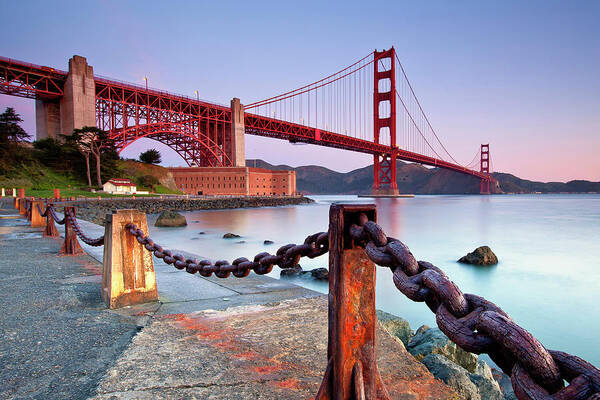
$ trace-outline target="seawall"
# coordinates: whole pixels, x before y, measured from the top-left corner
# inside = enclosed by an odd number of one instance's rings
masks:
[[[72,205],[76,207],[78,217],[103,226],[106,214],[118,209],[136,209],[148,214],[158,213],[169,210],[178,211],[206,210],[211,209],[226,209],[283,206],[291,205],[306,204],[314,202],[311,198],[300,196],[290,196],[275,197],[271,196],[257,197],[245,197],[184,198],[179,197],[175,199],[163,198],[112,199],[94,200],[89,199],[63,202],[56,204],[57,210],[66,205]]]

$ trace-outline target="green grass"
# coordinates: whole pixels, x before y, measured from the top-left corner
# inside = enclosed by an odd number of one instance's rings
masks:
[[[101,192],[91,192],[84,181],[74,176],[71,171],[60,171],[54,170],[34,160],[29,160],[26,162],[22,162],[14,166],[10,172],[10,176],[4,176],[0,175],[0,187],[6,188],[10,194],[12,188],[24,188],[26,196],[31,196],[43,198],[49,198],[53,197],[55,188],[60,189],[61,197],[87,197],[91,198],[130,197],[122,194],[114,195]],[[179,191],[160,185],[155,185],[154,189],[154,193],[146,195],[134,195],[137,197],[152,197],[163,194],[183,194]],[[125,174],[134,181],[138,180],[137,171],[135,170]],[[121,162],[121,169],[125,166],[125,162]],[[146,190],[138,185],[138,190]]]

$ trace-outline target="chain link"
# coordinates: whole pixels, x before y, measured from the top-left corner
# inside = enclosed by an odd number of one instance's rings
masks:
[[[47,207],[47,211],[45,212],[50,212],[54,221],[58,224],[60,225],[64,225],[66,222],[66,215],[63,219],[59,219],[54,208],[52,204],[49,204]]]
[[[83,242],[91,246],[96,247],[102,246],[104,243],[104,235],[98,238],[93,239],[86,236],[82,231],[75,216],[67,210],[65,210],[65,218],[69,220],[72,229]]]
[[[220,278],[228,278],[232,272],[235,277],[247,277],[251,270],[260,275],[270,273],[274,265],[284,269],[296,266],[302,257],[315,258],[328,252],[329,241],[327,232],[319,232],[307,237],[302,245],[290,244],[280,247],[274,256],[267,252],[262,252],[254,256],[252,261],[244,257],[237,258],[231,264],[225,260],[220,260],[213,263],[208,260],[199,260],[186,258],[180,255],[175,255],[170,251],[157,244],[153,240],[134,224],[128,223],[125,227],[137,240],[141,244],[158,258],[162,259],[168,264],[172,264],[176,268],[192,274],[197,273],[205,277],[210,277],[213,273]]]
[[[463,294],[456,284],[441,270],[428,262],[417,261],[406,245],[396,239],[386,236],[382,229],[363,215],[348,229],[355,244],[363,246],[370,259],[378,265],[388,267],[392,270],[394,283],[400,292],[415,302],[425,302],[436,315],[436,323],[448,338],[465,350],[476,354],[487,353],[498,366],[511,377],[512,385],[518,398],[524,400],[573,400],[577,399],[600,400],[600,370],[578,357],[561,352],[548,350],[527,331],[514,322],[501,308],[481,297],[470,294]],[[564,386],[563,380],[569,382],[568,386]]]

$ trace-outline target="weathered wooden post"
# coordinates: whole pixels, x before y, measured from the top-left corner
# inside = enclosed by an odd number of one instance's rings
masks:
[[[21,215],[25,215],[26,213],[26,200],[24,197],[20,197],[19,199],[18,197],[18,204],[19,214]]]
[[[46,203],[45,211],[46,217],[46,226],[44,231],[43,234],[44,237],[58,237],[59,233],[55,225],[55,223],[53,215],[48,209],[51,205],[51,203]]]
[[[31,227],[41,227],[45,226],[45,223],[44,218],[40,212],[40,208],[42,208],[44,203],[40,200],[33,200],[31,204]]]
[[[152,255],[124,226],[129,223],[133,223],[144,232],[149,232],[145,213],[135,210],[117,210],[111,214],[107,214],[105,226],[102,295],[107,305],[111,309],[158,300],[158,295]]]
[[[26,198],[25,201],[25,212],[24,216],[26,217],[28,221],[31,221],[31,207],[33,198]]]
[[[328,316],[329,324],[328,347],[328,365],[320,388],[315,400],[337,400],[390,399],[383,383],[376,362],[377,347],[376,334],[377,319],[375,309],[375,267],[362,247],[356,246],[350,236],[349,229],[353,223],[358,224],[360,215],[364,213],[372,221],[376,222],[376,209],[374,205],[353,205],[333,204],[330,208],[329,241],[329,303]]]
[[[71,213],[72,216],[75,217],[75,208],[72,206],[64,206],[65,224],[65,238],[60,250],[60,255],[77,255],[84,254],[84,252],[80,245],[78,241],[76,232],[73,229],[69,218],[67,218],[67,213]]]

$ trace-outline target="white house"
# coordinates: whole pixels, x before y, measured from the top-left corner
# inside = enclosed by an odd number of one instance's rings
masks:
[[[118,178],[113,178],[103,184],[103,191],[108,193],[115,194],[136,194],[137,190],[135,183],[128,179]]]

